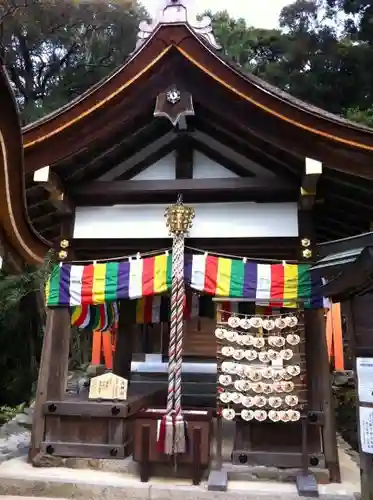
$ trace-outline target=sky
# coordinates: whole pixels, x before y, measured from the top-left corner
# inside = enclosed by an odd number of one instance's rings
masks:
[[[206,10],[210,10],[214,12],[222,10],[228,10],[229,14],[234,17],[241,17],[245,18],[248,24],[261,28],[273,28],[278,27],[278,19],[281,9],[291,1],[289,0],[265,0],[261,2],[246,0],[184,0],[185,5],[189,5],[189,9],[193,12],[201,13]],[[141,3],[146,7],[150,14],[154,15],[163,4],[164,6],[167,0],[142,0]]]

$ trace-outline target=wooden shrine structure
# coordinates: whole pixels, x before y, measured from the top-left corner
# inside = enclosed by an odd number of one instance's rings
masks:
[[[40,264],[49,248],[55,249],[64,273],[69,265],[82,267],[102,263],[121,263],[128,256],[145,260],[149,253],[167,256],[171,241],[163,218],[164,209],[180,195],[197,213],[186,242],[188,253],[219,255],[229,259],[281,265],[282,274],[287,263],[310,266],[318,257],[318,243],[368,232],[372,221],[373,172],[371,166],[373,131],[297,100],[235,66],[221,55],[209,19],[192,20],[183,1],[168,1],[154,24],[140,24],[137,47],[122,67],[68,105],[21,130],[16,109],[5,74],[1,73],[0,101],[7,113],[0,115],[1,147],[0,172],[2,244],[7,244],[17,261]],[[149,445],[158,432],[151,411],[158,416],[165,404],[169,331],[166,320],[136,321],[136,303],[130,296],[111,296],[119,300],[119,325],[112,372],[129,380],[130,396],[125,404],[69,400],[65,392],[71,330],[71,306],[81,306],[69,295],[66,303],[59,297],[49,308],[38,385],[30,460],[41,454],[106,458],[121,458],[131,453],[145,465],[165,459]],[[340,479],[325,333],[323,304],[303,310],[303,299],[297,305],[305,329],[302,355],[306,361],[304,383],[308,401],[299,423],[268,423],[268,431],[238,437],[238,462],[279,467],[326,468],[333,483]],[[193,438],[185,462],[210,467],[211,420],[216,410],[217,349],[215,308],[211,290],[205,308],[211,312],[187,322],[184,331],[183,402],[190,415]],[[214,293],[230,305],[230,293]],[[245,314],[255,314],[255,296]],[[128,438],[135,419],[135,443]],[[92,295],[90,305],[105,303]],[[291,425],[292,432],[283,432],[283,426]],[[274,299],[269,292],[266,305]],[[206,411],[198,418],[202,406]]]

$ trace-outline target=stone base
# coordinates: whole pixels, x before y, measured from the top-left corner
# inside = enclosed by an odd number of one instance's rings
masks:
[[[297,500],[301,500],[294,484],[288,484],[268,482],[230,482],[228,491],[224,492],[214,491],[208,491],[206,482],[196,486],[190,485],[190,481],[165,479],[159,480],[152,480],[148,483],[141,483],[138,478],[128,475],[90,470],[77,470],[62,468],[51,468],[46,471],[35,468],[19,459],[15,459],[3,463],[0,467],[0,495],[6,495],[83,500],[218,500],[217,496],[224,500]],[[320,487],[320,500],[355,500],[354,493],[347,485],[329,485]]]

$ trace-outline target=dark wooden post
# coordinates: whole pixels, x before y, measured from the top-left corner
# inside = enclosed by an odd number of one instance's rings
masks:
[[[352,297],[343,304],[343,308],[346,313],[348,340],[353,354],[355,378],[355,384],[357,395],[357,406],[356,404],[358,436],[360,459],[361,493],[361,500],[373,500],[373,455],[363,452],[361,445],[360,424],[360,407],[368,407],[372,408],[373,404],[365,401],[360,401],[358,395],[358,385],[359,381],[356,366],[357,357],[373,358],[373,319],[371,314],[371,310],[373,303],[373,294],[367,294],[362,296]]]
[[[133,336],[136,313],[136,300],[122,300],[119,305],[119,318],[117,343],[114,358],[114,364],[113,371],[115,374],[127,379],[130,383],[131,373],[131,366],[133,350]]]
[[[70,313],[68,308],[60,308],[47,311],[47,318],[42,350],[35,404],[33,415],[33,420],[30,449],[29,452],[29,460],[33,460],[36,455],[40,452],[40,445],[44,437],[44,424],[43,405],[48,400],[63,400],[65,395],[67,380],[71,327],[70,322]]]
[[[340,482],[340,477],[334,409],[326,338],[326,325],[324,315],[324,309],[309,309],[304,312],[305,321],[306,343],[307,378],[309,386],[308,396],[310,409],[321,409],[324,413],[323,440],[325,460],[329,471],[330,481],[335,482]],[[312,210],[315,202],[317,183],[322,172],[322,164],[318,161],[306,158],[305,163],[305,173],[303,177],[299,202],[298,215],[299,239],[299,262],[311,263],[315,258],[315,238],[312,217]]]
[[[66,392],[69,356],[71,331],[71,320],[69,308],[58,308],[47,310],[46,321],[38,379],[33,417],[31,439],[28,461],[32,461],[40,451],[40,445],[44,438],[45,422],[43,411],[43,406],[46,401],[51,400],[63,400]],[[61,237],[57,251],[58,260],[63,261],[73,256],[70,239],[73,233],[74,215],[70,213],[69,215],[63,215],[61,222]]]

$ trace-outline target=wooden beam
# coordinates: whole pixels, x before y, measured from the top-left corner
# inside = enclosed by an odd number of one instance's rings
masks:
[[[73,213],[73,206],[70,201],[66,193],[62,182],[56,174],[52,172],[49,166],[46,166],[34,172],[33,178],[34,182],[43,187],[49,194],[49,199],[54,206],[60,214],[69,214]]]
[[[71,188],[70,193],[76,204],[84,205],[101,206],[135,201],[144,196],[152,196],[154,200],[161,195],[168,195],[172,198],[178,193],[189,195],[207,195],[219,193],[231,193],[235,195],[243,193],[252,201],[269,201],[274,198],[278,201],[295,201],[300,187],[295,183],[278,179],[274,182],[272,177],[267,178],[238,178],[216,179],[186,179],[151,181],[96,181]]]

